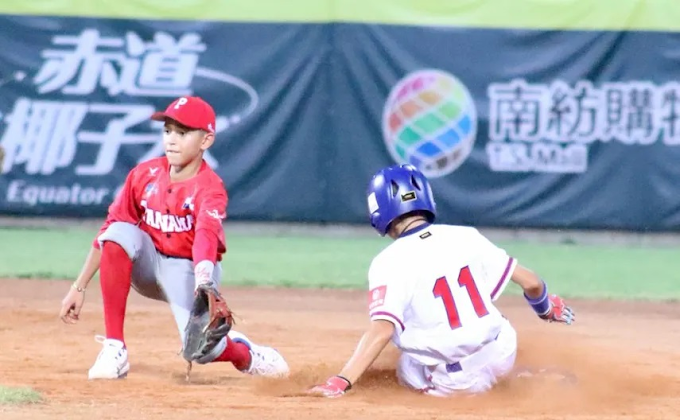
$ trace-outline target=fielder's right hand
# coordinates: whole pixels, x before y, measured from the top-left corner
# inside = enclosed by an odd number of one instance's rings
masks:
[[[63,322],[69,324],[75,324],[79,319],[79,315],[85,299],[85,290],[75,287],[75,283],[69,290],[66,296],[62,301],[60,313],[60,317]]]

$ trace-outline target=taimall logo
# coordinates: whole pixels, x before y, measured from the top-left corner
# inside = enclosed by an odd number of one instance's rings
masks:
[[[165,233],[184,232],[190,231],[193,227],[193,222],[194,220],[192,215],[180,216],[169,214],[164,214],[159,211],[148,208],[146,200],[142,200],[141,204],[145,209],[145,213],[143,219],[146,224]]]
[[[589,80],[580,80],[571,85],[561,80],[555,80],[550,83],[529,83],[521,78],[505,83],[493,83],[488,87],[489,109],[489,141],[486,147],[491,171],[523,172],[583,173],[588,169],[589,148],[594,142],[617,143],[627,146],[661,143],[665,146],[676,147],[680,145],[680,84],[671,81],[660,85],[647,80],[634,80],[622,82],[606,82],[597,87]]]

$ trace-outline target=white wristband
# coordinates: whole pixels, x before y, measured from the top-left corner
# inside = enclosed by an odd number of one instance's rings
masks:
[[[196,264],[194,271],[195,277],[195,286],[197,289],[200,285],[212,283],[212,277],[215,265],[210,261],[204,260]]]

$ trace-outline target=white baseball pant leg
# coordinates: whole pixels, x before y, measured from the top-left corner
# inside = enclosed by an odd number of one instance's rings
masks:
[[[442,364],[430,367],[421,364],[404,352],[398,362],[397,375],[400,383],[405,386],[430,395],[443,397],[458,394],[476,394],[486,392],[496,385],[499,379],[509,374],[514,367],[517,351],[517,335],[515,330],[508,321],[506,319],[496,340],[486,345],[476,353],[461,360],[458,368],[452,365]]]

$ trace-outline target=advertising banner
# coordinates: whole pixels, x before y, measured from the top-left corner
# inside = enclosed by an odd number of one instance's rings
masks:
[[[137,163],[163,155],[162,124],[148,119],[178,96],[198,95],[212,103],[217,113],[217,141],[204,157],[224,180],[230,195],[229,218],[241,220],[367,223],[366,187],[372,174],[386,164],[413,163],[431,179],[441,221],[482,226],[646,230],[680,229],[680,86],[677,77],[680,59],[673,22],[647,2],[643,8],[633,0],[622,1],[615,14],[629,13],[629,28],[619,28],[614,19],[586,11],[583,1],[575,1],[572,9],[579,12],[567,20],[561,13],[543,13],[547,21],[530,11],[510,17],[489,10],[490,4],[507,7],[495,0],[473,2],[464,10],[441,10],[442,2],[377,1],[362,8],[350,0],[325,1],[308,8],[294,0],[284,12],[276,1],[261,9],[239,0],[205,18],[206,10],[182,4],[170,10],[151,0],[102,11],[80,1],[54,0],[41,17],[27,5],[5,5],[0,20],[0,35],[5,41],[0,60],[0,143],[5,155],[0,175],[0,214],[102,217],[128,172]],[[548,1],[542,11],[564,7]],[[529,3],[519,0],[514,6],[523,11]],[[78,17],[57,10],[80,10]]]

